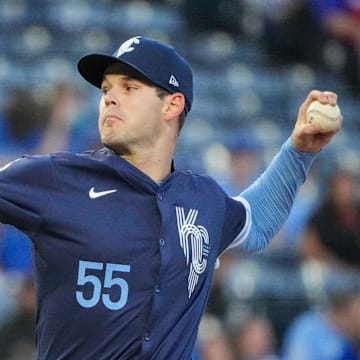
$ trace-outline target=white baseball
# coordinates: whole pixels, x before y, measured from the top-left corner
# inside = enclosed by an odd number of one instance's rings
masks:
[[[313,124],[315,123],[320,125],[322,132],[336,131],[340,128],[342,123],[343,117],[342,117],[340,109],[338,105],[323,104],[316,100],[311,103],[306,112],[307,118],[307,122]]]

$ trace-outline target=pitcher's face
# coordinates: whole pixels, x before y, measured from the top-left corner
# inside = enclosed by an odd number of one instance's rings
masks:
[[[163,100],[158,97],[156,92],[156,88],[144,83],[137,79],[121,74],[109,74],[105,76],[101,86],[102,94],[99,106],[99,116],[98,125],[102,143],[115,151],[120,155],[131,153],[134,147],[140,146],[145,147],[149,146],[155,140],[161,125],[161,119]]]

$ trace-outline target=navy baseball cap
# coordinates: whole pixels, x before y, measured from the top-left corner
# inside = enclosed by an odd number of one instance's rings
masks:
[[[179,92],[183,94],[185,98],[185,112],[188,113],[191,108],[193,100],[193,77],[191,68],[187,61],[175,51],[173,47],[164,44],[158,41],[146,38],[140,36],[136,36],[124,42],[113,55],[97,54],[92,54],[86,55],[79,60],[78,65],[78,69],[81,75],[89,82],[95,86],[100,88],[103,80],[103,75],[108,66],[117,62],[124,63],[128,65],[143,75],[153,83],[171,93]]]

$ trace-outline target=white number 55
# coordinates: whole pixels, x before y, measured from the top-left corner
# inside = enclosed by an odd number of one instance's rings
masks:
[[[93,288],[92,294],[90,298],[85,298],[83,291],[76,291],[76,297],[77,301],[82,307],[89,308],[94,307],[101,300],[105,307],[111,310],[118,310],[125,306],[127,302],[129,289],[127,281],[120,277],[113,276],[115,272],[130,272],[130,265],[84,261],[80,260],[79,263],[78,276],[77,285],[83,286],[86,284],[91,284]],[[103,290],[111,288],[115,286],[119,286],[120,294],[118,299],[111,299],[109,294]],[[99,277],[99,272],[105,272],[105,276]],[[103,285],[101,279],[104,278]],[[95,271],[98,275],[94,274]]]

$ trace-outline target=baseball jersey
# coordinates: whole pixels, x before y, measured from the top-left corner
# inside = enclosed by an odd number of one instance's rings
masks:
[[[0,172],[0,221],[14,225],[27,234],[32,242],[38,310],[36,328],[38,360],[80,359],[157,359],[190,359],[200,319],[206,304],[217,257],[244,232],[250,221],[243,203],[228,197],[213,179],[184,171],[175,170],[159,185],[139,170],[107,148],[80,154],[62,153],[23,157],[3,167]]]

